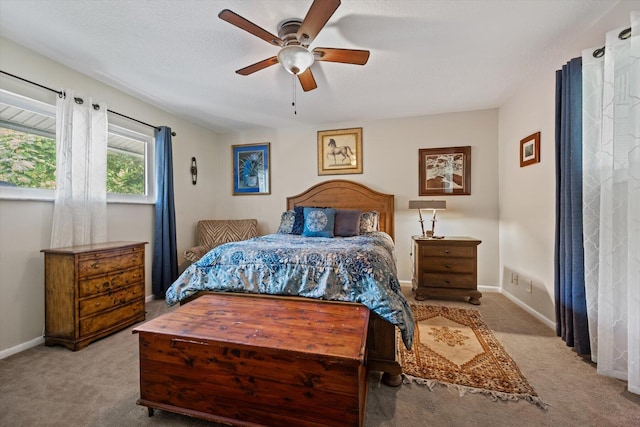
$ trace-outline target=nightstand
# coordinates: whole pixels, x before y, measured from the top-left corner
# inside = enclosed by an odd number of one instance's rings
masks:
[[[469,297],[469,303],[476,305],[480,304],[481,293],[477,289],[477,247],[482,241],[469,237],[447,237],[436,239],[417,236],[413,236],[413,277],[412,284],[416,300],[421,301],[429,297],[447,296],[454,297]]]

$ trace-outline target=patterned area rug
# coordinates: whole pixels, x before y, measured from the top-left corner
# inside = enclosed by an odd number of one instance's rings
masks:
[[[500,344],[492,332],[482,320],[479,311],[441,306],[420,305],[411,305],[416,323],[416,332],[412,351],[407,351],[402,342],[398,341],[400,352],[400,361],[403,368],[405,382],[414,382],[427,385],[432,391],[436,384],[456,388],[461,396],[468,392],[486,394],[494,400],[526,400],[546,410],[548,405],[541,400],[520,371],[517,365]]]

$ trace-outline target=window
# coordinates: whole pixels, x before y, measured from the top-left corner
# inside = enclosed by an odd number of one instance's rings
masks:
[[[55,187],[56,150],[55,137],[55,106],[0,90],[0,188],[2,196],[16,196],[20,198],[29,197],[29,189],[33,198],[52,197],[52,191]]]
[[[113,125],[109,125],[108,134],[107,161],[107,201],[112,202],[154,202],[154,147],[154,137],[146,135]]]
[[[56,128],[55,106],[11,93],[6,91],[0,91],[0,197],[15,199],[39,199],[50,200],[54,199],[56,163]],[[107,165],[107,201],[112,202],[150,203],[154,201],[154,181],[153,177],[154,165],[154,140],[153,136],[110,124],[108,130]]]

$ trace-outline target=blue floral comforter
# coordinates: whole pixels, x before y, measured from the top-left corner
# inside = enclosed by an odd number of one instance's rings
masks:
[[[345,238],[306,237],[286,234],[273,234],[218,246],[187,268],[166,292],[166,303],[171,306],[201,290],[228,292],[240,292],[298,296],[318,299],[355,302],[363,304],[400,329],[405,346],[410,349],[413,341],[414,325],[413,316],[408,302],[401,291],[397,275],[393,240],[381,231],[358,236]]]

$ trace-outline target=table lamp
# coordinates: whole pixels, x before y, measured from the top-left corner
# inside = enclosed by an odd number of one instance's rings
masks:
[[[446,210],[446,201],[426,200],[409,200],[409,209],[417,209],[419,213],[419,220],[421,227],[422,233],[422,237],[439,238],[441,237],[435,235],[435,230],[436,214],[437,210]],[[421,213],[422,209],[432,209],[433,213],[431,221],[432,221],[432,225],[431,230],[425,232],[424,225],[424,221]]]

